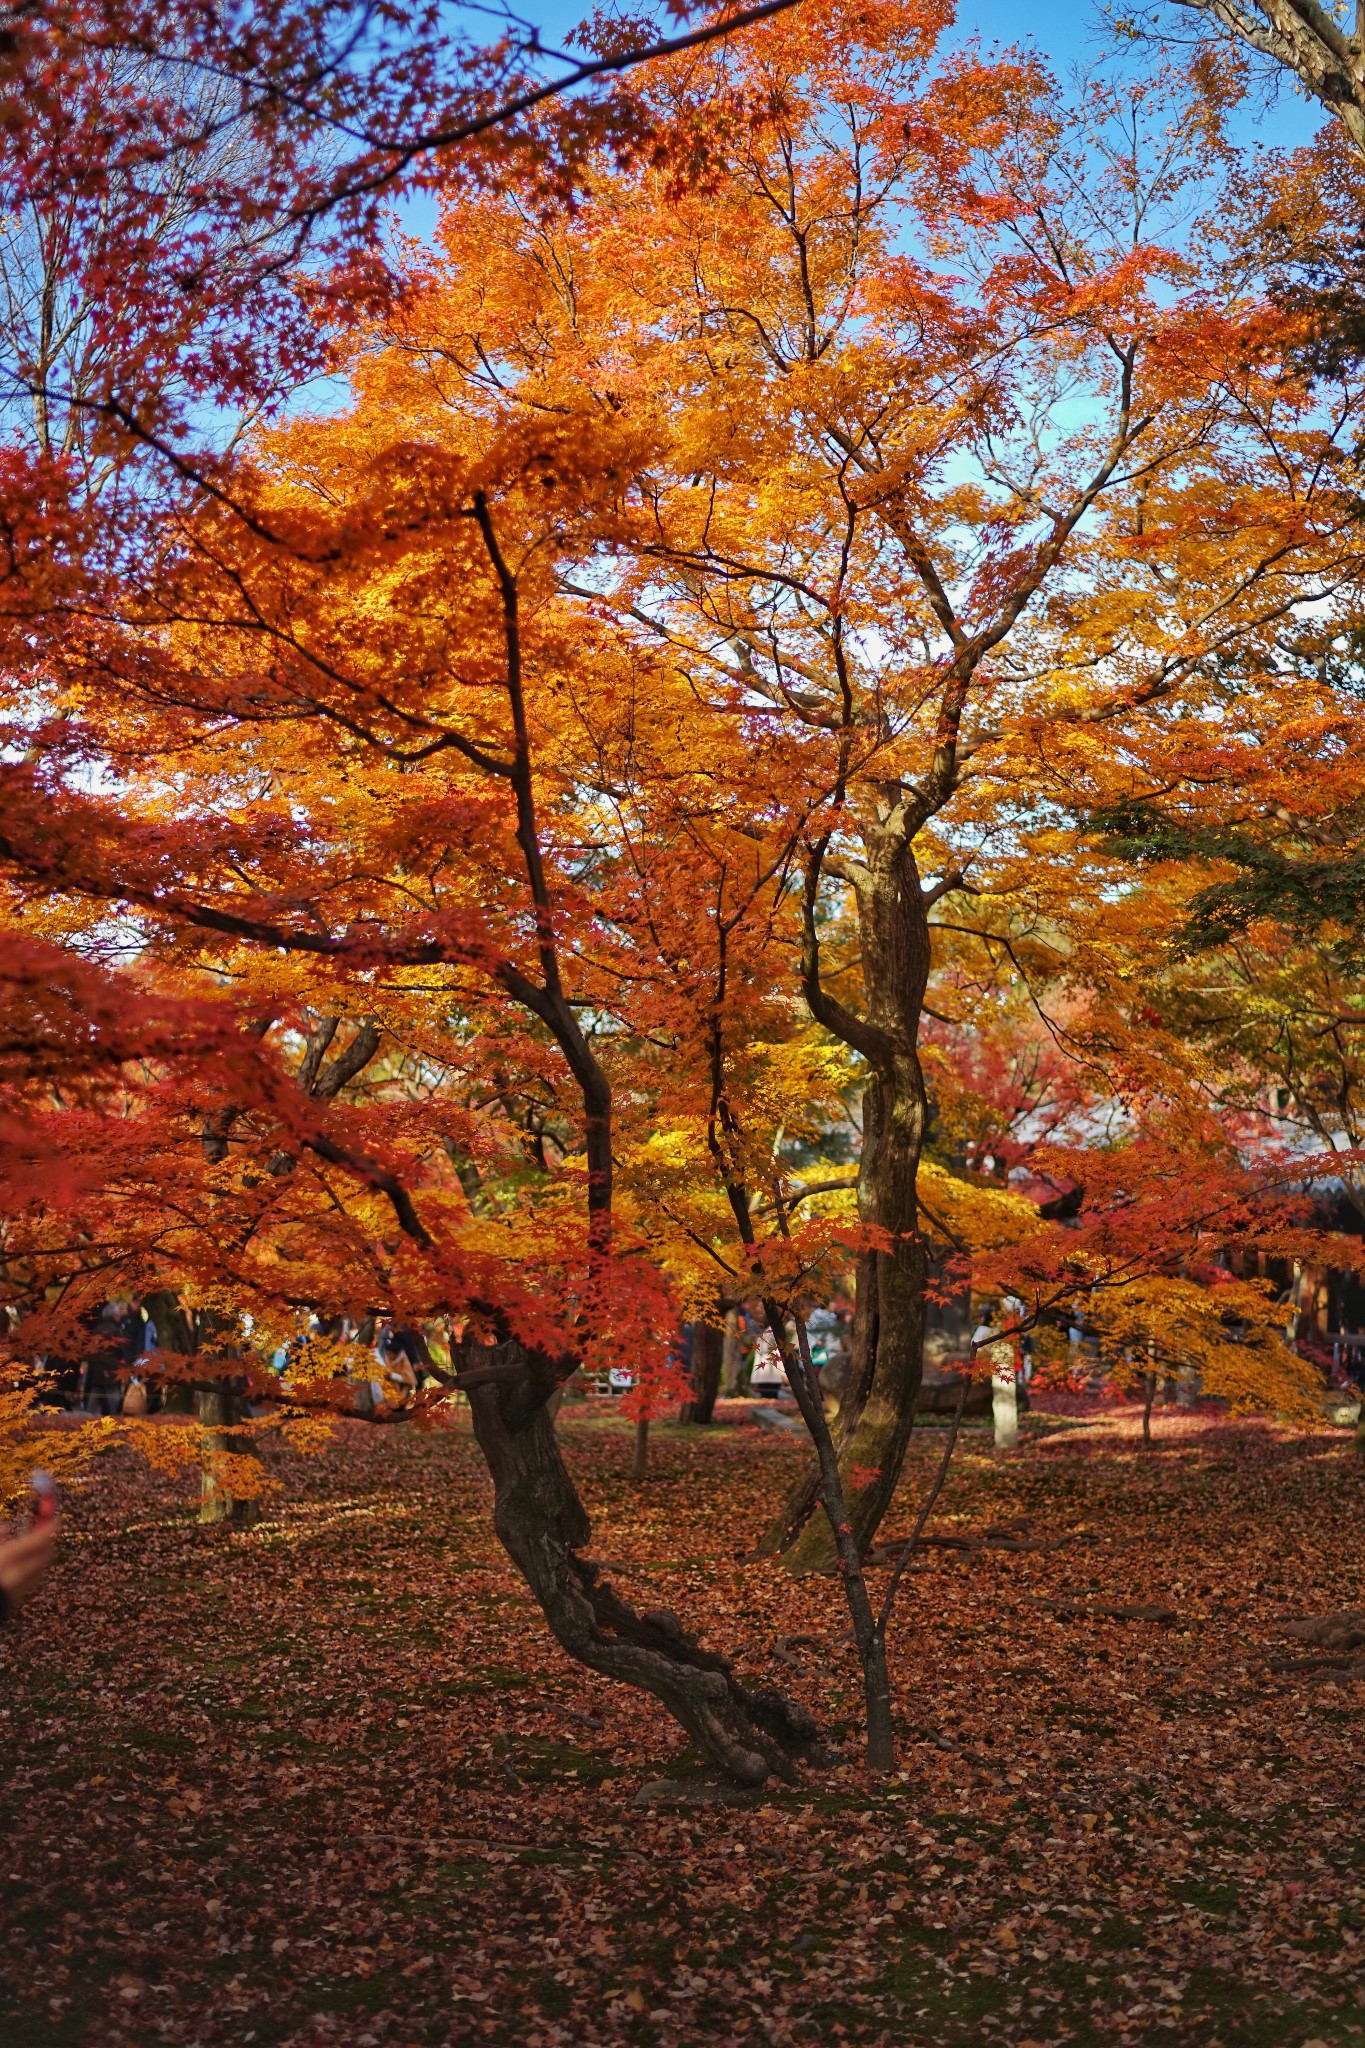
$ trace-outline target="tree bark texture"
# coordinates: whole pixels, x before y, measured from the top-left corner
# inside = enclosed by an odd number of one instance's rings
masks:
[[[839,1460],[860,1552],[866,1554],[887,1511],[902,1469],[922,1375],[927,1257],[918,1227],[916,1180],[926,1121],[926,1097],[916,1038],[931,963],[928,909],[908,839],[899,824],[881,831],[874,821],[863,828],[867,865],[852,870],[858,909],[866,1019],[844,1021],[858,1030],[850,1039],[869,1062],[857,1197],[860,1222],[886,1234],[887,1244],[859,1257],[851,1366],[836,1425]],[[813,1475],[795,1487],[768,1529],[760,1547],[781,1555],[794,1574],[830,1570],[836,1561],[828,1524],[813,1515],[818,1486]],[[855,1467],[876,1478],[855,1487],[849,1481]],[[842,1031],[835,1007],[828,1013],[832,1029]]]
[[[798,1760],[819,1756],[818,1732],[812,1715],[776,1691],[748,1689],[736,1678],[727,1660],[703,1648],[668,1610],[636,1611],[620,1598],[597,1564],[581,1554],[591,1539],[591,1525],[566,1466],[534,1372],[517,1375],[517,1346],[505,1344],[464,1354],[467,1362],[479,1361],[466,1380],[476,1438],[493,1477],[495,1532],[539,1603],[555,1638],[570,1656],[607,1678],[643,1689],[657,1699],[684,1729],[706,1762],[740,1785],[757,1787],[774,1775],[791,1779]]]
[[[691,1397],[681,1405],[680,1422],[703,1424],[711,1422],[720,1388],[725,1333],[718,1327],[704,1322],[694,1324],[691,1369]]]
[[[739,1326],[739,1309],[733,1306],[726,1312],[722,1350],[723,1390],[727,1396],[736,1397],[740,1391],[743,1377],[745,1354]]]
[[[195,1413],[205,1433],[205,1456],[201,1479],[200,1523],[238,1527],[252,1527],[260,1517],[260,1500],[254,1495],[235,1495],[222,1477],[215,1461],[221,1455],[259,1459],[259,1453],[250,1436],[240,1434],[240,1425],[247,1419],[244,1398],[221,1383],[195,1389]]]

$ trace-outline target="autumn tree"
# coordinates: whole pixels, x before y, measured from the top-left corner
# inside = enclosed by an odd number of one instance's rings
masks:
[[[1172,0],[1173,6],[1205,18],[1214,35],[1221,33],[1241,52],[1288,73],[1338,121],[1354,150],[1365,153],[1365,15],[1358,6],[1323,6],[1316,0]]]
[[[1357,573],[1357,531],[1342,475],[1355,399],[1326,418],[1242,249],[1226,252],[1222,135],[1178,81],[1096,81],[1073,106],[1031,64],[934,61],[945,13],[906,4],[812,7],[745,42],[685,49],[574,141],[575,208],[555,209],[537,146],[505,153],[496,194],[452,169],[439,246],[407,251],[402,291],[322,265],[262,284],[301,353],[347,379],[343,406],[264,421],[211,451],[192,441],[183,363],[156,384],[165,432],[119,401],[87,407],[118,454],[132,509],[91,507],[41,449],[28,462],[9,654],[17,707],[0,779],[8,920],[106,975],[120,1016],[181,1013],[164,1050],[110,1034],[74,1196],[39,1190],[6,1239],[32,1307],[16,1355],[52,1304],[165,1285],[222,1322],[224,1352],[296,1340],[312,1316],[440,1321],[494,1484],[496,1529],[569,1654],[660,1699],[714,1766],[750,1785],[812,1753],[815,1727],[791,1701],[747,1687],[670,1614],[635,1612],[606,1579],[552,1425],[553,1396],[581,1366],[656,1370],[682,1317],[713,1321],[736,1293],[763,1297],[821,1460],[777,1532],[802,1565],[839,1556],[885,1762],[891,1737],[885,1606],[874,1610],[860,1562],[892,1496],[914,1410],[934,1216],[1037,1312],[1083,1283],[1104,1298],[1141,1282],[1189,1291],[1181,1262],[1251,1224],[1256,1186],[1208,1133],[1185,1200],[1168,1200],[1190,1151],[1143,1142],[1165,1052],[1114,969],[1081,810],[1202,778],[1220,719],[1277,748],[1284,690],[1248,665],[1280,624]],[[1068,946],[1133,1142],[1100,1173],[1080,1232],[1036,1231],[1024,1205],[922,1158],[927,1120],[923,1023],[935,973],[971,1008],[964,959],[1027,958],[1027,928]],[[858,1280],[854,1367],[835,1445],[809,1371],[799,1313],[853,1262]],[[241,297],[242,348],[194,388],[227,401],[288,355]],[[299,1427],[312,1425],[345,1358],[318,1340],[273,1396]],[[789,1171],[856,1120],[856,1207]],[[1267,1343],[1263,1385],[1294,1381]]]
[[[1359,857],[1353,840],[1354,799],[1342,803],[1319,765],[1285,818],[1253,784],[1243,790],[1244,814],[1192,828],[1152,806],[1117,817],[1110,850],[1125,855],[1153,879],[1138,891],[1148,929],[1162,934],[1169,959],[1148,990],[1172,1030],[1204,1052],[1211,1096],[1248,1127],[1311,1156],[1336,1155],[1345,1193],[1360,1222],[1365,1216],[1359,1161],[1365,1128],[1361,1120],[1361,995]],[[1310,817],[1313,794],[1325,798],[1316,832]]]
[[[561,960],[558,898],[580,894],[581,826],[556,738],[527,705],[567,669],[562,622],[538,618],[547,566],[598,505],[611,458],[564,435],[495,437],[420,465],[393,433],[311,449],[182,451],[192,405],[269,399],[310,367],[306,340],[331,287],[325,265],[280,289],[282,332],[268,319],[281,270],[277,243],[250,279],[167,335],[158,313],[186,241],[200,252],[210,189],[181,207],[179,241],[156,184],[149,284],[129,297],[145,327],[107,343],[108,295],[74,302],[67,351],[19,365],[15,384],[40,401],[19,420],[39,440],[24,479],[37,538],[16,593],[14,721],[28,743],[7,764],[5,845],[12,917],[81,952],[112,911],[132,966],[106,984],[126,1004],[183,999],[193,1067],[109,1040],[110,1088],[79,1139],[90,1152],[78,1213],[50,1181],[25,1208],[7,1242],[10,1274],[34,1276],[14,1355],[51,1322],[54,1288],[67,1321],[116,1279],[140,1290],[171,1283],[239,1350],[248,1311],[259,1346],[317,1307],[447,1315],[464,1334],[463,1374],[498,1488],[497,1523],[566,1644],[662,1695],[710,1756],[750,1781],[811,1745],[810,1720],[775,1696],[751,1695],[668,1616],[635,1616],[582,1557],[587,1525],[555,1446],[548,1397],[581,1362],[649,1362],[674,1314],[637,1238],[615,1233],[612,1081],[593,1040],[601,1035]],[[283,152],[293,192],[233,186],[228,198],[270,229],[367,220],[364,203],[410,159],[430,159],[525,105],[479,78],[466,126],[386,137],[344,180],[318,183],[307,150]],[[53,411],[42,379],[77,348],[80,376],[63,396],[98,432],[44,445]],[[524,1163],[525,1107],[540,1100],[533,1149],[550,1189],[532,1202],[497,1147],[509,1121]],[[592,142],[646,132],[625,100],[581,122]],[[615,39],[587,69],[618,71],[639,59],[641,43]],[[269,130],[283,95],[269,70],[257,110]],[[396,578],[387,616],[374,613],[375,576]],[[461,1087],[460,1046],[477,1046],[477,1078]],[[404,615],[411,634],[399,655],[390,632]],[[193,132],[186,152],[199,165],[209,138]],[[546,148],[513,129],[507,148]]]
[[[725,719],[753,784],[764,762],[781,763],[764,795],[801,849],[801,990],[814,1021],[847,1049],[866,1079],[857,1209],[862,1227],[854,1364],[841,1422],[844,1472],[877,1473],[856,1497],[858,1540],[869,1542],[898,1478],[919,1379],[926,1256],[915,1186],[927,1114],[920,1030],[943,928],[1005,944],[1046,882],[1077,785],[1113,796],[1152,776],[1188,780],[1214,721],[1256,715],[1262,744],[1283,725],[1278,684],[1227,665],[1229,649],[1268,649],[1296,608],[1327,602],[1359,569],[1348,499],[1339,486],[1357,401],[1347,385],[1334,415],[1287,365],[1298,330],[1271,306],[1247,245],[1228,248],[1228,208],[1245,188],[1205,98],[1173,77],[1097,78],[1069,105],[1036,67],[931,67],[937,20],[900,7],[839,16],[836,34],[809,12],[652,86],[669,111],[736,85],[755,111],[728,132],[723,176],[680,202],[648,175],[623,179],[608,169],[571,221],[496,200],[448,211],[438,265],[419,279],[399,339],[436,403],[458,418],[548,414],[644,430],[654,454],[630,479],[631,532],[575,579],[579,600],[682,668],[697,698]],[[773,1534],[802,1567],[829,1559],[808,1484]]]

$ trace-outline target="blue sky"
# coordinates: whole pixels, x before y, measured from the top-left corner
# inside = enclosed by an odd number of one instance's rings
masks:
[[[1097,6],[1084,0],[1069,5],[1063,0],[960,0],[955,40],[978,34],[984,43],[1033,42],[1060,72],[1094,54],[1104,39],[1104,24]],[[1237,125],[1244,140],[1262,139],[1274,145],[1293,145],[1310,138],[1324,117],[1319,106],[1285,86],[1269,109],[1247,108]],[[589,0],[519,0],[519,10],[539,25],[546,42],[566,41],[589,10]],[[1175,34],[1188,33],[1185,21],[1174,7],[1167,9]]]
[[[979,35],[984,45],[1030,42],[1038,48],[1059,74],[1098,55],[1107,37],[1097,0],[1068,5],[1062,0],[960,0],[953,43]],[[1308,141],[1326,117],[1319,106],[1286,83],[1271,106],[1247,104],[1234,119],[1233,129],[1238,141],[1284,147]],[[537,24],[547,47],[569,48],[574,30],[591,11],[593,0],[506,0],[520,18]],[[399,219],[407,232],[420,238],[434,233],[437,209],[429,195],[410,195],[398,206]],[[472,37],[485,42],[496,34],[495,0],[486,7],[480,0],[454,0],[453,15],[463,18]],[[1185,22],[1174,7],[1167,9],[1178,34],[1184,30]],[[640,11],[643,0],[619,0],[623,8]]]
[[[1097,5],[1090,4],[1063,5],[1057,0],[981,0],[959,0],[958,35],[979,35],[984,42],[1032,41],[1059,71],[1095,55],[1106,41],[1106,27]],[[1326,117],[1319,104],[1285,83],[1270,106],[1246,106],[1236,124],[1241,140],[1260,140],[1273,146],[1293,146],[1310,139]],[[1188,34],[1191,17],[1182,18],[1175,6],[1165,9],[1177,36]]]

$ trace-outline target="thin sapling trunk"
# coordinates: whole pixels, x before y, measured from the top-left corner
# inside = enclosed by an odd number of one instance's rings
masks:
[[[764,1296],[764,1310],[796,1400],[816,1448],[819,1471],[819,1495],[830,1527],[863,1675],[865,1705],[867,1766],[874,1772],[889,1773],[895,1764],[890,1688],[883,1632],[878,1630],[863,1569],[859,1545],[849,1511],[836,1446],[826,1416],[803,1320],[796,1316],[797,1345],[794,1352],[786,1333],[783,1307],[774,1299]]]

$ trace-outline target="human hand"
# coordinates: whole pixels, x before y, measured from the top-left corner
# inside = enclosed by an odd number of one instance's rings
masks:
[[[13,1614],[23,1605],[36,1589],[50,1565],[56,1536],[57,1522],[55,1517],[35,1524],[18,1536],[0,1539],[0,1618]]]

